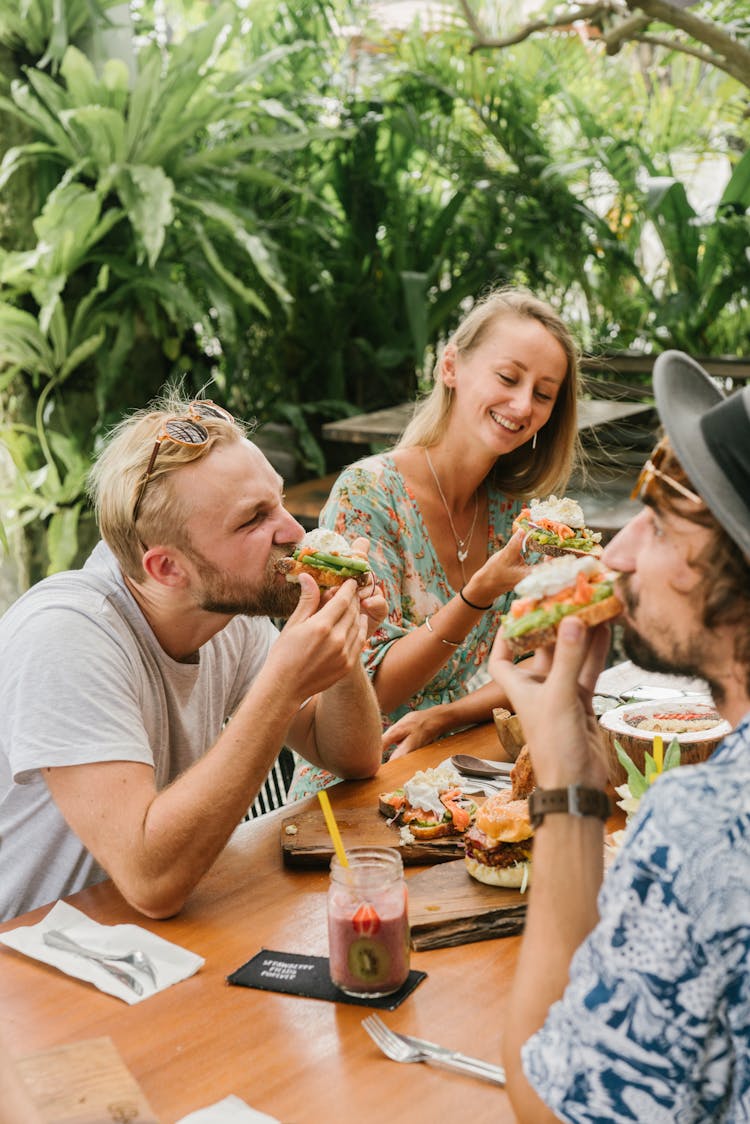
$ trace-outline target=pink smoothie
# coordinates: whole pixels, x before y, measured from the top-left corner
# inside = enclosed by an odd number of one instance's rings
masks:
[[[370,900],[353,901],[351,894],[341,887],[332,887],[329,893],[328,918],[330,973],[333,983],[344,991],[353,995],[374,997],[395,992],[405,981],[409,972],[409,931],[405,887],[400,883],[382,893],[375,892]]]

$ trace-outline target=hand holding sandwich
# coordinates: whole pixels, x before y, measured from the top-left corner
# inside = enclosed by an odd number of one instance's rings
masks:
[[[501,595],[508,592],[529,573],[530,567],[523,558],[522,549],[525,533],[522,529],[513,534],[502,548],[491,555],[469,580],[464,588],[465,598],[477,605],[489,606]]]
[[[514,665],[511,651],[499,633],[494,645],[488,666],[492,677],[505,692],[519,717],[530,752],[538,785],[542,788],[562,788],[574,783],[604,789],[608,777],[600,741],[598,722],[591,705],[596,681],[605,664],[609,643],[609,627],[603,624],[589,629],[573,615],[560,621],[555,645],[538,649],[533,657]]]

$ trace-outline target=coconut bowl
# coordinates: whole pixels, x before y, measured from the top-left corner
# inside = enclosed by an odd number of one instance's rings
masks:
[[[617,756],[615,742],[619,744],[640,771],[644,772],[645,752],[653,753],[653,741],[657,733],[661,735],[665,752],[674,738],[679,739],[682,765],[706,761],[730,729],[730,724],[719,716],[710,698],[690,699],[681,696],[673,699],[663,699],[656,702],[632,702],[605,712],[600,718],[603,742],[607,755],[609,780],[614,786],[626,782],[626,773]],[[688,717],[698,715],[710,725],[707,729],[690,731]],[[665,729],[664,715],[675,715],[676,730]]]

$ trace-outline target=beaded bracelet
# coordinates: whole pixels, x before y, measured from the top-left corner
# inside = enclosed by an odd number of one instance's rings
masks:
[[[459,591],[459,596],[466,605],[477,611],[486,611],[492,608],[492,604],[484,606],[476,604],[469,600],[464,594],[463,587]]]
[[[463,642],[454,642],[437,636],[432,627],[430,616],[429,615],[425,617],[424,624],[430,634],[435,635],[440,642],[450,647],[457,648],[461,647]]]

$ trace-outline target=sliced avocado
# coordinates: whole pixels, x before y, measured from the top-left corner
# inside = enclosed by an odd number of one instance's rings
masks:
[[[511,618],[509,614],[503,618],[503,634],[509,638],[523,635],[528,632],[540,630],[554,625],[565,616],[576,611],[580,606],[567,602],[557,602],[547,610],[536,609],[516,619]],[[595,586],[593,597],[590,604],[594,604],[612,595],[613,587],[611,582],[601,582]]]

